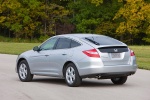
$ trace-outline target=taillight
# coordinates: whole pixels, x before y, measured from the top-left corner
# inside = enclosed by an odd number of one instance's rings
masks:
[[[92,50],[88,50],[82,51],[83,53],[90,57],[100,58],[100,55],[98,53],[96,49],[90,49]]]
[[[135,54],[133,50],[130,50],[130,56],[135,56]]]

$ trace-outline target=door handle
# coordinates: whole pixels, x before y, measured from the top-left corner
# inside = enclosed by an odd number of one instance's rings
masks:
[[[45,55],[46,57],[50,55]]]
[[[66,54],[61,54],[64,55],[68,55]]]

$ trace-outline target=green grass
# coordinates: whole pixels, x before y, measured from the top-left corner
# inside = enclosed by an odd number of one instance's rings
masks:
[[[131,50],[132,49],[134,51],[137,59],[137,64],[140,69],[146,69],[150,70],[150,46],[129,46]]]
[[[4,42],[0,42],[0,53],[7,54],[13,54],[17,55],[23,52],[28,50],[33,49],[34,46],[38,46],[40,44],[38,43],[16,43]]]
[[[17,55],[27,50],[29,50],[33,48],[35,46],[37,46],[41,43],[16,43],[4,42],[0,42],[0,53],[7,54],[13,54]],[[145,69],[150,70],[150,46],[130,46],[129,45],[130,49],[134,50],[137,60],[138,67],[141,69]]]

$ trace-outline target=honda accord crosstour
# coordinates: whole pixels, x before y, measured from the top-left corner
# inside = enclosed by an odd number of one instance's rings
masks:
[[[52,37],[48,39],[40,45],[33,48],[33,50],[30,50],[23,53],[18,56],[16,66],[16,71],[18,74],[20,80],[24,82],[27,82],[32,80],[33,79],[33,75],[40,75],[64,78],[66,82],[67,85],[72,87],[79,86],[81,83],[83,78],[111,79],[114,84],[120,85],[125,83],[127,79],[128,76],[135,74],[136,70],[137,70],[136,59],[134,52],[131,49],[130,50],[126,44],[120,41],[110,37],[102,35],[90,34],[67,34],[65,35],[57,35]]]

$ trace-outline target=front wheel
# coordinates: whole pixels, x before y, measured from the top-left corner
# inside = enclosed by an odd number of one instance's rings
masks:
[[[120,85],[124,84],[127,80],[127,76],[122,76],[124,77],[115,78],[111,78],[111,81],[115,84]]]
[[[82,79],[79,75],[78,71],[76,67],[73,63],[69,63],[66,67],[64,71],[65,80],[68,86],[72,87],[76,87],[80,85],[82,81]]]
[[[19,63],[18,68],[18,75],[20,80],[24,82],[28,82],[32,80],[33,76],[33,74],[31,74],[29,67],[29,66],[26,60],[23,60]]]

